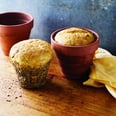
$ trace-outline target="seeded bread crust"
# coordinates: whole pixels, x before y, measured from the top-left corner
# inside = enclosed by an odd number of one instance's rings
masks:
[[[52,57],[52,50],[50,44],[45,41],[38,39],[28,39],[30,40],[25,40],[18,43],[13,46],[10,51],[10,57],[12,61],[17,63],[21,66],[28,66],[32,68],[41,67],[42,67],[49,62],[50,62],[50,61]]]

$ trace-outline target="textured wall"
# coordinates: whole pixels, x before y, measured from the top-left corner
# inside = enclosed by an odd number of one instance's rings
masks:
[[[50,36],[51,32],[59,28],[69,26],[75,26],[91,28],[92,29],[99,33],[101,40],[100,46],[109,50],[114,54],[116,54],[116,0],[0,0],[0,12],[11,11],[22,11],[30,13],[34,16],[35,21],[34,22],[34,26],[31,34],[31,38],[40,38],[46,40],[50,42]]]

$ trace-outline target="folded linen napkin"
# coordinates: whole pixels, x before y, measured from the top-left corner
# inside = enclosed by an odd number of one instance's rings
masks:
[[[116,98],[116,56],[113,55],[108,51],[104,49],[100,48],[98,48],[98,49],[95,53],[94,59],[93,60],[93,64],[91,66],[91,70],[89,75],[89,79],[87,81],[83,82],[83,85],[86,85],[96,87],[106,87],[106,88],[113,97]]]

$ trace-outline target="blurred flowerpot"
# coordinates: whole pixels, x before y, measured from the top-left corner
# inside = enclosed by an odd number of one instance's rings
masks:
[[[0,16],[0,45],[2,50],[4,54],[4,55],[8,56],[9,54],[10,49],[12,46],[13,45],[18,42],[22,40],[28,39],[30,35],[31,30],[33,26],[33,20],[34,20],[32,16],[30,14],[21,12],[4,12],[6,13],[1,13]]]

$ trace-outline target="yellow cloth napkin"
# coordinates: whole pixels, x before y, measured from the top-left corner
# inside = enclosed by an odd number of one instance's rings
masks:
[[[105,50],[101,48],[99,48],[96,52],[93,60],[93,64],[91,66],[91,71],[89,75],[89,79],[87,81],[83,82],[83,85],[86,85],[96,87],[106,87],[108,91],[112,94],[112,96],[116,98],[116,56],[111,55],[111,53],[106,50]]]

